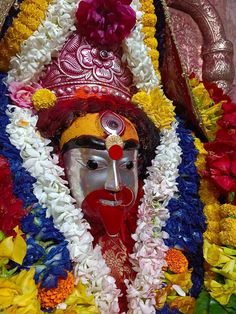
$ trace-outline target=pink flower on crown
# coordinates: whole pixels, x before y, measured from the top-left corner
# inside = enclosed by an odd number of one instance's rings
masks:
[[[11,82],[8,89],[10,93],[9,96],[16,106],[23,108],[32,108],[32,96],[36,90],[42,88],[41,85],[35,83],[33,86],[29,85],[25,85],[24,83],[16,82]]]
[[[99,80],[112,81],[113,79],[114,73],[120,74],[122,72],[121,69],[120,62],[115,56],[113,53],[105,50],[100,50],[97,48],[83,48],[78,56],[81,63],[85,69],[88,69],[93,71],[93,75]]]
[[[115,43],[121,43],[121,41],[129,35],[136,22],[136,15],[134,10],[130,6],[131,0],[82,0],[79,4],[78,9],[76,14],[78,27],[81,33],[89,40],[94,43],[98,45],[111,45]]]

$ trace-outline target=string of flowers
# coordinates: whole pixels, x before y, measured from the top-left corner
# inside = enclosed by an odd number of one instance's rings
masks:
[[[6,133],[6,128],[9,122],[8,118],[5,111],[6,110],[8,101],[6,85],[1,82],[0,87],[1,92],[0,107],[0,116],[1,146],[0,155],[5,157],[11,166],[11,172],[9,173],[8,168],[1,169],[0,182],[2,197],[0,228],[7,235],[14,234],[13,228],[18,225],[26,235],[27,252],[23,262],[22,268],[30,269],[33,265],[35,269],[34,278],[36,282],[41,284],[45,288],[50,289],[56,286],[60,276],[66,279],[67,275],[66,271],[71,270],[72,267],[69,258],[69,253],[66,247],[67,243],[62,235],[54,226],[51,218],[46,218],[46,209],[44,209],[37,203],[37,199],[33,193],[33,184],[36,180],[22,167],[22,161],[19,150],[10,143],[9,139]],[[19,200],[12,195],[12,187]],[[5,79],[5,75],[1,75],[1,79]],[[27,210],[23,210],[23,205]],[[2,167],[5,164],[1,163]]]
[[[3,38],[0,42],[0,71],[7,71],[11,57],[15,55],[20,52],[22,43],[30,37],[38,28],[42,20],[44,20],[46,11],[51,0],[25,0],[22,4],[21,2],[19,9],[20,11],[18,15],[14,20],[12,24],[8,29]]]
[[[201,179],[200,194],[201,199],[205,205],[204,209],[204,213],[207,219],[207,229],[204,234],[204,245],[203,247],[204,257],[208,265],[206,269],[204,281],[205,287],[200,294],[196,304],[195,313],[200,314],[205,308],[216,311],[218,313],[224,313],[236,310],[234,303],[236,291],[235,289],[236,285],[234,278],[234,270],[229,266],[236,261],[235,255],[236,237],[234,232],[235,222],[236,206],[229,204],[220,205],[219,198],[221,193],[217,187],[204,177]],[[199,152],[196,164],[201,175],[203,174],[206,166],[206,158],[208,154],[200,140],[195,137],[195,145]],[[224,271],[228,268],[227,272]]]
[[[203,280],[203,267],[202,244],[203,242],[202,235],[205,229],[205,221],[202,210],[203,206],[198,196],[198,192],[199,178],[196,169],[195,162],[197,155],[197,151],[194,145],[194,141],[190,131],[184,128],[183,122],[179,120],[179,125],[177,129],[177,133],[180,140],[180,146],[182,150],[182,161],[179,167],[179,175],[177,180],[179,191],[178,197],[172,198],[169,202],[167,207],[170,213],[170,217],[163,229],[170,235],[164,242],[168,247],[177,249],[182,251],[185,257],[187,257],[189,268],[181,271],[179,276],[165,273],[168,284],[162,291],[157,293],[157,299],[163,299],[163,292],[165,291],[165,298],[171,308],[176,308],[182,313],[190,313],[194,306],[195,300],[193,297],[197,297],[200,291]],[[174,260],[172,268],[180,263],[180,258]],[[165,308],[157,313],[162,313],[167,309]],[[174,298],[174,289],[177,293]]]
[[[50,63],[52,58],[55,56],[62,47],[68,37],[75,29],[75,13],[78,0],[53,0],[51,4],[48,7],[45,20],[33,34],[25,41],[21,48],[21,52],[16,56],[11,59],[10,64],[11,69],[8,73],[8,83],[14,81],[23,82],[36,81],[43,69],[45,65]]]
[[[9,115],[11,123],[7,128],[12,144],[19,148],[24,161],[23,164],[28,171],[38,180],[34,185],[34,192],[40,203],[48,208],[47,215],[53,217],[55,226],[63,233],[68,243],[68,247],[72,261],[75,265],[74,270],[76,281],[80,280],[88,286],[88,292],[94,296],[96,303],[103,313],[118,313],[118,298],[119,292],[115,285],[115,280],[109,276],[109,269],[106,265],[101,253],[101,249],[98,245],[93,249],[92,241],[93,239],[91,235],[88,231],[89,227],[88,223],[84,221],[81,209],[77,208],[73,205],[74,201],[71,197],[65,181],[60,178],[64,173],[63,169],[57,165],[58,160],[55,156],[51,157],[52,148],[48,146],[50,141],[42,138],[37,132],[35,128],[37,120],[37,116],[31,116],[31,110],[27,109],[21,109],[15,106],[9,106]],[[25,121],[24,126],[19,126],[19,121]]]
[[[155,8],[152,0],[140,0],[141,6],[141,11],[144,12],[144,13],[142,17],[142,24],[143,26],[142,31],[145,35],[144,39],[144,43],[151,49],[148,53],[148,54],[151,58],[153,66],[158,78],[159,78],[160,81],[159,63],[158,61],[159,57],[159,53],[157,49],[158,45],[158,43],[155,37],[156,27],[157,17],[155,14]]]
[[[123,60],[126,61],[133,75],[133,79],[134,83],[137,88],[145,91],[148,93],[154,88],[158,85],[158,79],[153,66],[152,61],[149,55],[150,49],[145,45],[144,40],[145,35],[142,32],[142,22],[141,24],[143,14],[139,0],[132,0],[131,6],[136,13],[136,25],[134,29],[131,33],[128,38],[123,41]]]
[[[142,312],[149,313],[155,313],[155,295],[154,291],[160,288],[162,284],[163,274],[163,267],[166,266],[165,257],[165,252],[169,249],[165,245],[163,239],[168,237],[167,233],[161,231],[169,217],[169,213],[166,206],[171,197],[178,191],[176,180],[178,176],[178,169],[181,159],[181,150],[178,144],[179,140],[176,133],[177,124],[175,122],[170,130],[163,130],[161,136],[161,143],[156,150],[156,156],[152,163],[152,165],[148,170],[149,175],[144,184],[144,197],[138,211],[137,229],[133,237],[136,242],[134,248],[134,252],[131,256],[131,261],[133,265],[133,269],[137,272],[137,276],[132,284],[128,284],[127,295],[129,302],[129,307],[130,313],[139,313],[140,308]]]

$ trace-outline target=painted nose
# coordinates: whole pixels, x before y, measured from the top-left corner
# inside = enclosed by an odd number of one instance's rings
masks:
[[[112,160],[112,163],[109,168],[107,178],[105,184],[105,189],[111,191],[116,192],[120,191],[121,187],[121,181],[119,172],[117,168],[117,162],[114,160]]]

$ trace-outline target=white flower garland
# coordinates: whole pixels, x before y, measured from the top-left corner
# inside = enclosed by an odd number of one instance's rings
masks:
[[[52,57],[55,57],[58,52],[62,47],[69,36],[75,29],[75,13],[78,2],[78,0],[53,0],[51,4],[48,7],[45,19],[39,27],[37,31],[25,41],[21,44],[21,52],[17,55],[11,58],[10,65],[11,70],[8,73],[8,77],[7,82],[9,83],[13,81],[23,82],[27,83],[31,81],[36,81],[43,70],[44,66],[51,62]]]
[[[102,313],[110,314],[119,312],[118,300],[118,296],[120,292],[116,287],[115,281],[113,277],[109,276],[110,270],[106,265],[105,261],[102,256],[100,247],[96,246],[94,249],[92,244],[93,238],[89,232],[89,224],[83,219],[83,215],[80,209],[76,208],[73,204],[74,200],[71,198],[69,189],[66,186],[67,182],[59,177],[64,174],[63,169],[57,165],[58,161],[56,157],[51,157],[52,148],[47,145],[51,142],[43,138],[36,130],[37,116],[31,116],[31,110],[27,109],[21,109],[15,106],[8,106],[9,110],[7,113],[11,122],[7,127],[7,131],[9,135],[11,143],[19,149],[23,162],[23,166],[38,180],[34,185],[34,192],[40,203],[48,209],[47,215],[53,217],[55,226],[62,232],[69,243],[68,247],[72,261],[75,265],[74,270],[75,278],[88,286],[87,292],[94,296],[97,305]]]
[[[128,285],[127,293],[127,297],[129,301],[129,313],[137,314],[142,313],[155,313],[155,295],[154,291],[161,288],[162,280],[164,277],[163,266],[166,266],[165,257],[165,252],[169,249],[165,245],[163,239],[169,236],[161,230],[165,225],[169,215],[168,209],[166,207],[170,199],[175,196],[178,191],[176,180],[178,176],[178,167],[181,162],[181,156],[182,152],[179,144],[179,140],[176,132],[177,122],[174,122],[171,130],[163,130],[161,136],[161,143],[156,150],[156,156],[152,163],[152,165],[148,170],[149,175],[144,185],[144,197],[142,203],[139,207],[138,212],[138,217],[136,233],[133,236],[135,241],[134,254],[130,255],[134,270],[138,273],[133,283]]]
[[[124,51],[122,59],[127,62],[128,66],[133,74],[133,80],[136,87],[149,93],[153,89],[159,84],[158,78],[155,72],[152,61],[147,52],[151,49],[145,45],[144,40],[145,36],[142,31],[142,25],[141,20],[144,13],[140,11],[141,5],[139,0],[133,0],[131,4],[132,7],[136,13],[136,25],[134,29],[131,33],[128,38],[123,41],[123,51]]]

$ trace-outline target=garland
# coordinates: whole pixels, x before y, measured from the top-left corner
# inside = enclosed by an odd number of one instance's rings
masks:
[[[155,72],[149,53],[150,49],[145,45],[144,40],[144,35],[142,32],[142,18],[143,14],[139,0],[133,0],[131,4],[132,7],[136,13],[136,25],[134,29],[127,39],[124,40],[123,45],[123,60],[126,61],[133,75],[134,80],[133,81],[136,87],[147,92],[148,93],[158,85],[158,79]]]
[[[158,78],[160,79],[159,64],[158,60],[159,58],[159,53],[157,49],[158,43],[155,37],[156,27],[157,17],[155,14],[155,8],[152,1],[141,0],[141,9],[144,13],[142,17],[142,24],[143,26],[142,31],[145,35],[144,39],[144,43],[151,49],[148,53],[148,54],[151,58],[152,64]]]
[[[176,133],[177,124],[173,124],[171,130],[164,130],[161,135],[161,143],[156,150],[156,156],[152,163],[152,165],[148,170],[148,178],[145,182],[144,187],[144,197],[142,203],[139,207],[138,214],[137,228],[133,237],[136,242],[134,248],[134,252],[131,256],[131,260],[134,270],[138,272],[133,284],[128,285],[127,296],[129,303],[129,310],[136,314],[139,308],[148,313],[155,311],[155,295],[154,291],[161,288],[163,276],[163,267],[166,266],[165,257],[165,252],[169,249],[165,245],[163,239],[168,237],[167,233],[161,231],[169,217],[169,213],[166,206],[171,197],[178,191],[176,180],[178,176],[178,166],[181,160],[181,150],[178,144],[179,140]]]
[[[11,69],[8,73],[8,83],[14,81],[25,82],[36,81],[45,66],[50,63],[52,59],[62,47],[68,37],[75,29],[75,12],[78,0],[53,0],[49,6],[46,14],[46,18],[34,34],[25,41],[20,53],[12,58],[10,62]]]
[[[0,42],[0,71],[7,71],[11,57],[15,55],[20,52],[22,43],[30,37],[38,28],[42,21],[45,17],[45,13],[49,4],[50,0],[26,0],[22,3],[21,3],[19,8],[20,12],[14,20],[12,24],[8,29],[4,37]]]
[[[57,156],[51,157],[52,148],[48,146],[50,141],[42,138],[36,131],[37,116],[31,116],[31,110],[27,109],[23,110],[15,106],[10,106],[8,114],[12,123],[8,127],[8,131],[12,144],[19,148],[24,161],[23,164],[26,168],[37,180],[34,186],[34,192],[40,203],[48,208],[47,212],[47,216],[52,216],[56,227],[63,233],[68,243],[68,247],[72,261],[75,265],[74,272],[76,280],[80,280],[88,286],[89,294],[93,295],[97,304],[102,312],[107,313],[114,313],[118,312],[118,300],[119,290],[116,289],[115,283],[113,278],[109,276],[109,269],[106,265],[101,253],[101,249],[98,246],[93,249],[92,242],[93,238],[88,231],[89,227],[88,223],[84,221],[81,209],[75,208],[69,190],[66,186],[66,182],[60,178],[64,173],[63,169],[57,165]],[[24,127],[19,127],[19,121],[26,121]]]
[[[203,280],[203,276],[202,235],[205,228],[204,218],[202,210],[203,207],[198,198],[198,184],[199,178],[194,163],[197,156],[197,151],[194,145],[194,141],[190,131],[185,129],[181,120],[177,129],[177,133],[180,140],[180,147],[182,150],[182,161],[179,167],[179,175],[177,179],[179,190],[178,195],[170,200],[167,207],[170,213],[170,217],[164,229],[170,236],[165,240],[165,244],[170,248],[166,258],[168,264],[168,268],[165,274],[165,286],[157,292],[156,298],[160,309],[157,313],[161,314],[166,313],[167,309],[171,312],[178,309],[182,313],[192,313],[195,303],[195,297],[199,294]]]

